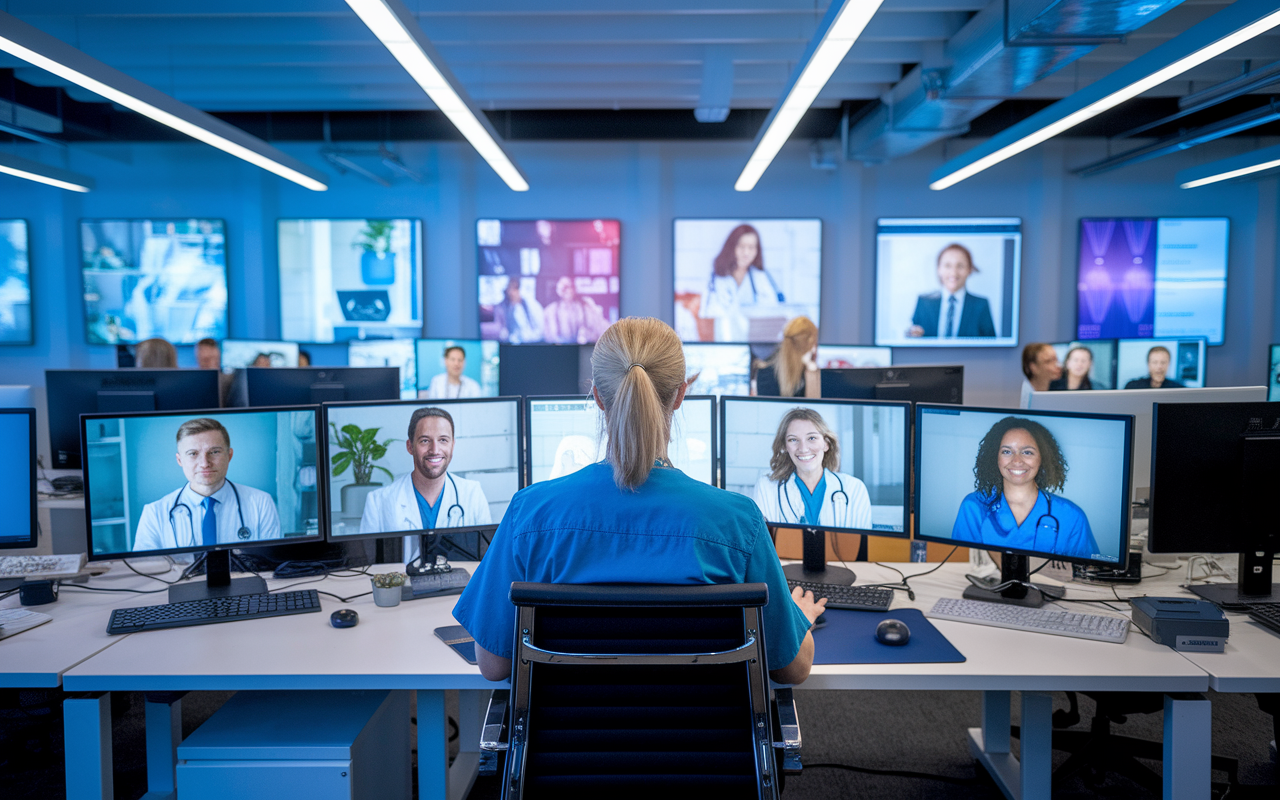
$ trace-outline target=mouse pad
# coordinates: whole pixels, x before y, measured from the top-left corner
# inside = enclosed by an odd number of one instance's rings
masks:
[[[815,646],[815,665],[832,664],[927,663],[944,663],[963,662],[967,660],[932,624],[919,609],[897,609],[883,613],[831,608],[825,612],[827,622],[824,627],[813,631]],[[875,631],[878,624],[885,619],[896,619],[906,624],[911,633],[908,643],[900,646],[885,645],[876,640]]]

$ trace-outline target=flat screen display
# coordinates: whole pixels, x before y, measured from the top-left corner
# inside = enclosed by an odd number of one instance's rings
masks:
[[[297,342],[338,342],[369,337],[384,338],[416,338],[422,334],[422,222],[409,219],[281,219],[277,223],[282,337]]]
[[[0,345],[9,344],[21,345],[33,343],[32,306],[27,222],[23,220],[0,220]]]
[[[299,360],[299,344],[292,342],[261,340],[244,340],[229,339],[221,341],[221,366],[224,372],[249,367],[297,367]]]
[[[1098,340],[1075,341],[1051,344],[1063,369],[1063,376],[1049,385],[1051,391],[1069,389],[1069,374],[1076,374],[1078,381],[1077,387],[1082,389],[1103,390],[1116,388],[1115,380],[1117,341],[1108,339]]]
[[[696,378],[687,390],[687,394],[706,395],[750,395],[751,357],[750,346],[746,344],[684,343],[684,351],[687,378]]]
[[[133,344],[158,336],[176,344],[193,344],[203,338],[224,339],[228,331],[225,222],[217,219],[136,219],[128,220],[82,220],[80,224],[81,265],[87,342],[91,344]]]
[[[0,506],[3,510],[3,517],[0,521],[0,549],[33,547],[37,544],[35,410],[30,408],[0,408]]]
[[[1021,241],[1020,218],[900,218],[878,220],[875,337],[877,345],[904,347],[948,347],[1013,346],[1017,344]]]
[[[580,344],[594,343],[607,326],[619,318],[620,266],[620,222],[616,220],[515,220],[483,219],[477,220],[477,242],[481,338],[511,344],[537,343]]]
[[[892,365],[892,349],[887,347],[836,345],[823,345],[819,344],[816,360],[819,369],[841,369],[867,367],[884,367]]]
[[[499,343],[491,341],[452,339],[421,339],[416,342],[417,396],[423,399],[459,399],[499,396],[499,376],[500,354]]]
[[[685,342],[778,342],[789,319],[803,315],[820,325],[822,226],[820,219],[675,219],[674,248],[675,330]]]
[[[1272,344],[1269,349],[1268,396],[1268,401],[1280,401],[1280,344]]]
[[[1206,340],[1202,338],[1188,339],[1155,339],[1121,340],[1117,348],[1116,387],[1123,389],[1174,388],[1200,388],[1205,386],[1205,355]],[[1159,386],[1153,385],[1153,378],[1162,382]]]
[[[376,339],[352,341],[348,344],[348,367],[399,367],[401,386],[400,399],[417,399],[416,342],[412,339]]]
[[[1210,345],[1222,344],[1224,335],[1228,260],[1229,220],[1225,218],[1146,218],[1085,218],[1080,221],[1078,285],[1078,339],[1117,338],[1180,338],[1205,337]]]

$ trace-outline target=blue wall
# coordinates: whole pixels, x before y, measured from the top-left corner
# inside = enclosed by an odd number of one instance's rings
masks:
[[[511,193],[468,147],[451,143],[401,143],[394,146],[409,166],[427,177],[424,185],[402,180],[388,189],[321,164],[318,143],[283,147],[333,175],[329,192],[313,193],[206,146],[195,144],[90,145],[62,153],[37,146],[17,149],[20,154],[95,176],[99,189],[79,195],[0,175],[0,216],[31,219],[36,345],[0,349],[0,382],[42,386],[45,368],[108,368],[114,366],[113,348],[85,345],[77,260],[77,220],[87,217],[215,217],[227,220],[231,337],[273,339],[279,336],[275,221],[285,217],[410,217],[424,220],[426,335],[474,339],[478,330],[474,220],[479,217],[610,217],[622,220],[622,313],[672,318],[672,219],[681,216],[802,216],[823,218],[824,278],[822,341],[829,343],[871,343],[873,319],[875,218],[885,216],[1020,216],[1024,221],[1020,342],[1068,340],[1075,329],[1076,232],[1080,216],[1228,215],[1232,220],[1226,344],[1210,350],[1207,372],[1209,385],[1262,384],[1265,378],[1266,345],[1279,340],[1276,226],[1280,219],[1280,184],[1274,179],[1180,191],[1172,181],[1175,170],[1271,143],[1248,140],[1221,142],[1091,178],[1075,178],[1068,170],[1106,156],[1105,140],[1060,140],[1038,147],[942,193],[927,190],[928,173],[971,142],[951,142],[877,168],[848,163],[833,172],[811,169],[807,143],[789,144],[752,193],[736,193],[731,186],[750,150],[747,142],[578,142],[514,143],[509,149],[531,180],[531,192]],[[965,363],[967,399],[971,404],[1015,404],[1021,375],[1017,348],[986,350],[895,350],[897,363]],[[317,363],[344,363],[345,346],[313,346]]]

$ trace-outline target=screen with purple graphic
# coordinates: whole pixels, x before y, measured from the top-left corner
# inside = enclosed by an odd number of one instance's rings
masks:
[[[1081,219],[1078,282],[1078,339],[1205,337],[1209,344],[1222,344],[1225,324],[1228,222],[1226,218],[1091,218]]]

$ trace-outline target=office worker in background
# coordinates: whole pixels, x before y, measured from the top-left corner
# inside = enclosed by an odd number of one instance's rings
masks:
[[[510,674],[515,610],[507,598],[512,581],[582,584],[601,583],[697,584],[766,582],[771,599],[763,611],[770,675],[781,683],[797,683],[807,678],[813,659],[813,639],[807,630],[826,604],[799,590],[790,593],[764,519],[750,498],[704,485],[671,466],[667,453],[673,411],[681,405],[687,385],[680,338],[663,322],[649,318],[626,318],[614,324],[600,337],[592,356],[593,394],[604,415],[608,439],[606,461],[589,465],[563,478],[537,483],[516,493],[485,555],[452,613],[474,638],[480,671],[489,680],[501,680]]]
[[[521,297],[520,280],[518,276],[508,277],[508,282],[504,292],[504,299],[494,307],[494,318],[498,328],[499,340],[512,344],[541,342],[544,338],[544,311],[534,298],[525,298]]]
[[[260,368],[269,368],[273,366],[271,357],[267,353],[259,352],[250,364],[251,367]]]
[[[761,396],[802,397],[817,398],[821,396],[821,376],[816,362],[819,334],[817,326],[807,317],[801,315],[789,321],[784,330],[783,339],[770,358],[760,364],[756,374],[754,394]]]
[[[942,290],[920,295],[907,335],[911,337],[939,338],[976,337],[993,337],[997,335],[988,300],[966,291],[966,283],[971,274],[978,272],[969,249],[957,242],[944,247],[937,258],[936,271]]]
[[[466,361],[466,353],[464,348],[455,344],[447,348],[444,353],[445,372],[433,376],[429,382],[426,399],[481,398],[481,388],[478,382],[463,374]]]
[[[428,530],[486,525],[491,523],[490,506],[479,483],[447,472],[454,452],[455,434],[453,417],[444,409],[428,407],[416,409],[410,418],[406,448],[413,460],[414,470],[397,478],[388,486],[374,490],[367,496],[360,527],[361,533]],[[406,536],[405,542],[406,563],[418,557],[419,536]]]
[[[1059,378],[1050,382],[1048,390],[1055,391],[1093,390],[1093,386],[1089,376],[1093,366],[1093,352],[1087,348],[1078,346],[1072,348],[1067,354],[1064,364],[1063,373]]]
[[[220,346],[217,340],[212,338],[203,338],[197,344],[195,350],[197,367],[201,369],[221,369],[221,355]]]
[[[1021,387],[1020,408],[1028,408],[1032,391],[1048,391],[1052,382],[1061,378],[1063,370],[1055,350],[1050,344],[1041,342],[1027,344],[1023,349],[1021,359],[1022,371],[1025,377]]]
[[[553,343],[587,344],[596,341],[608,326],[603,310],[592,298],[580,296],[577,292],[572,277],[562,276],[556,282],[557,300],[547,305],[544,310],[544,340]]]
[[[1037,421],[1009,416],[997,421],[979,443],[974,469],[975,490],[962,500],[952,531],[952,538],[956,543],[973,542],[991,547],[1054,553],[1067,557],[1090,558],[1099,552],[1086,515],[1079,506],[1060,495],[1067,479],[1068,466],[1054,435]]]
[[[1171,361],[1170,351],[1164,346],[1156,345],[1149,350],[1147,356],[1148,375],[1143,378],[1128,381],[1124,389],[1161,389],[1186,388],[1183,384],[1167,377]]]
[[[785,295],[763,265],[762,248],[758,231],[752,225],[742,224],[733,229],[713,262],[713,268],[706,292],[700,304],[700,317],[715,320],[715,341],[728,342],[751,342],[749,317],[745,310],[752,309],[752,316],[763,316],[758,310],[779,306],[785,302]],[[783,309],[777,309],[776,316],[785,316]]]
[[[840,462],[838,440],[819,412],[806,408],[793,408],[783,416],[773,442],[769,473],[758,480],[752,495],[767,521],[774,523],[804,525],[827,525],[847,528],[870,529],[872,524],[871,505],[865,484],[853,475],[837,472]]]
[[[165,339],[159,337],[147,339],[138,343],[135,348],[135,368],[177,368],[177,352],[175,347]]]
[[[187,481],[182,487],[147,505],[142,510],[132,548],[137,552],[243,543],[281,538],[281,526],[276,505],[268,493],[242,483],[233,483],[226,478],[233,454],[229,434],[222,424],[212,418],[198,418],[184,421],[176,432],[177,462]]]
[[[299,349],[298,367],[309,367],[312,365],[311,354],[306,350]]]

